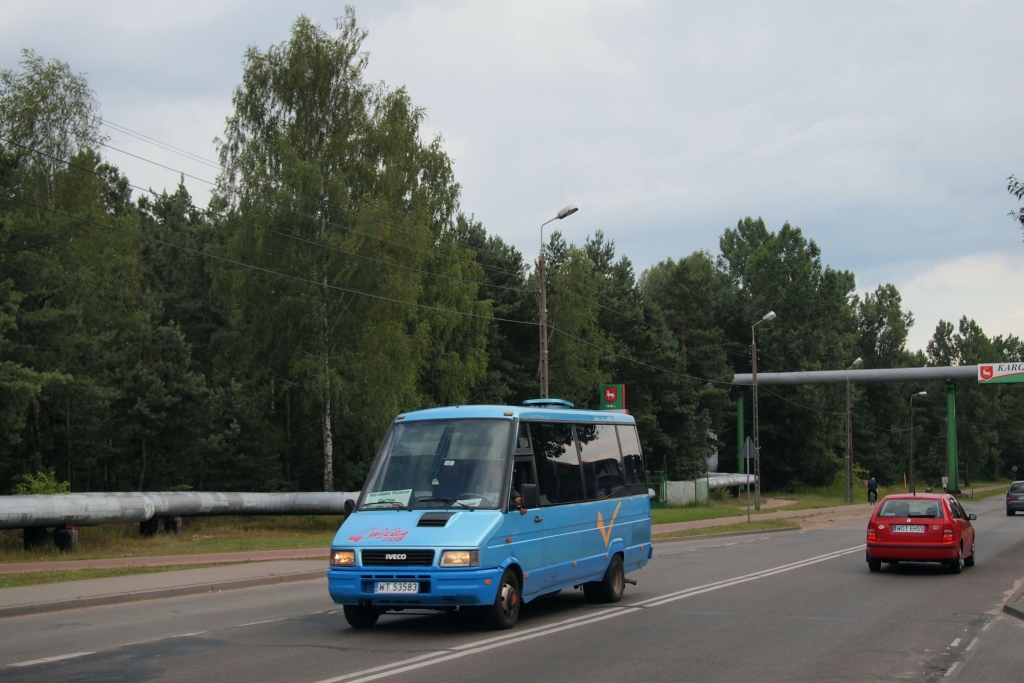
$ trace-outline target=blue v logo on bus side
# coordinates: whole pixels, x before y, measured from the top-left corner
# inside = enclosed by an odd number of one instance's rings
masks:
[[[627,573],[643,567],[651,556],[650,502],[635,421],[627,414],[571,409],[571,404],[553,399],[526,402],[525,406],[463,406],[419,411],[398,416],[384,438],[355,508],[332,542],[329,593],[354,626],[371,626],[380,614],[409,608],[482,611],[496,628],[511,628],[518,616],[520,605],[542,595],[580,586],[589,601],[616,601],[621,598]]]

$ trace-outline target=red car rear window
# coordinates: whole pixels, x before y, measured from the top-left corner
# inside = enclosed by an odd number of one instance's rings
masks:
[[[904,500],[896,499],[885,501],[879,514],[879,517],[937,517],[941,516],[938,500]]]

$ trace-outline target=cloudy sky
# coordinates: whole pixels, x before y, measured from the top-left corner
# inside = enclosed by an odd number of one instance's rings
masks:
[[[369,78],[407,87],[414,101],[428,110],[427,135],[442,134],[463,188],[462,208],[529,255],[537,251],[539,224],[571,201],[581,211],[559,225],[572,241],[602,229],[639,268],[703,248],[715,253],[721,230],[747,215],[762,216],[773,230],[788,220],[818,242],[828,265],[855,271],[861,292],[885,282],[896,283],[917,320],[910,346],[922,349],[939,319],[976,318],[989,334],[1024,334],[1024,242],[1007,212],[1017,207],[1005,188],[1009,174],[1024,175],[1024,90],[1018,81],[1024,37],[1024,2],[896,2],[805,3],[725,2],[384,1],[354,2],[359,23],[368,30]],[[265,47],[285,39],[298,12],[332,30],[343,2],[49,2],[0,2],[0,68],[16,68],[22,46],[86,73],[101,101],[105,119],[201,156],[214,158],[213,138],[222,132],[247,45]],[[113,146],[211,180],[216,171],[108,129]],[[176,174],[111,150],[108,154],[136,184],[161,189],[176,184]],[[198,180],[185,179],[190,191],[203,198],[208,188]]]

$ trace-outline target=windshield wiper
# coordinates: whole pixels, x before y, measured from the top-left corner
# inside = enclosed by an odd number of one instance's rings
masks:
[[[408,508],[405,504],[395,501],[373,501],[375,502],[364,503],[363,507],[365,508],[369,506],[380,505],[387,505],[393,508]]]
[[[417,502],[442,502],[442,503],[458,505],[466,509],[473,511],[475,508],[464,503],[456,499],[439,497],[423,497],[417,499]]]

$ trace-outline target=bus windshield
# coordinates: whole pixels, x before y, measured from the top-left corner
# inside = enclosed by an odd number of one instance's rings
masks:
[[[504,482],[511,442],[511,422],[506,420],[466,419],[456,420],[421,421],[396,424],[370,480],[360,510],[396,508],[416,509],[446,507],[477,509],[497,509],[501,507]]]

